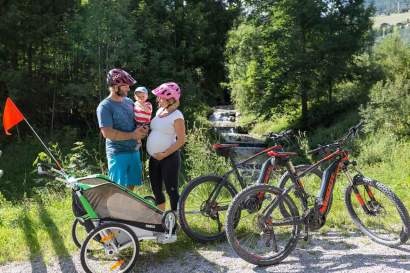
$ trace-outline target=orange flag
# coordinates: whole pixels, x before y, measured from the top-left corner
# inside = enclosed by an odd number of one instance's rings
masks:
[[[3,124],[5,132],[8,136],[12,134],[7,131],[9,130],[20,122],[26,118],[23,115],[10,98],[7,98],[4,110],[3,117]]]

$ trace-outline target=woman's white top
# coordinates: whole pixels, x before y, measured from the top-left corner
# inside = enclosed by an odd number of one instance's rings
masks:
[[[170,114],[164,117],[160,117],[159,115],[163,110],[161,107],[157,112],[155,117],[151,120],[150,127],[151,131],[148,137],[147,142],[147,152],[151,155],[155,155],[153,154],[163,152],[168,148],[176,143],[176,131],[174,125],[175,120],[180,119],[184,119],[183,114],[178,110],[176,110]]]

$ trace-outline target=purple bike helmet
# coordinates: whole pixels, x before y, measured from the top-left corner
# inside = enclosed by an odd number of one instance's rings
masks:
[[[181,90],[179,86],[174,82],[167,82],[169,83],[164,83],[159,86],[153,90],[152,91],[153,94],[158,97],[162,98],[167,99],[167,100],[172,98],[178,101],[179,101],[181,94]]]
[[[114,68],[115,69],[111,69],[107,74],[107,82],[108,86],[119,85],[133,85],[137,82],[136,81],[130,74],[123,70],[122,69]]]

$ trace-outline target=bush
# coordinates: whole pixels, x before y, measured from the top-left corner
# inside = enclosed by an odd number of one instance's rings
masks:
[[[185,168],[185,173],[187,177],[187,181],[202,175],[213,174],[221,174],[227,170],[228,170],[229,166],[224,157],[218,156],[215,152],[211,151],[211,141],[209,136],[210,134],[207,128],[199,128],[195,127],[187,132],[187,142],[185,146],[184,160]]]
[[[366,108],[362,108],[360,113],[366,122],[366,128],[370,131],[375,131],[381,129],[386,129],[398,135],[410,135],[410,80],[401,77],[394,80],[387,80],[386,82],[380,81],[372,88],[370,95],[370,101]]]
[[[383,162],[392,162],[391,156],[393,155],[392,151],[394,151],[398,149],[400,143],[395,136],[391,132],[385,131],[379,131],[376,138],[373,134],[368,136],[365,140],[360,142],[360,153],[359,160],[361,164],[359,165],[372,165],[377,164]]]

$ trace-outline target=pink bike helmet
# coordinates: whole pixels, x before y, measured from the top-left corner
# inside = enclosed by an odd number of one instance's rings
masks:
[[[114,68],[115,69],[111,69],[107,74],[107,83],[109,86],[118,85],[133,85],[137,82],[136,81],[130,74],[123,70],[122,69]]]
[[[172,98],[178,101],[179,101],[181,94],[181,90],[177,83],[173,82],[167,82],[169,83],[164,83],[159,86],[153,90],[152,91],[153,94],[158,97],[166,99],[170,99]]]

